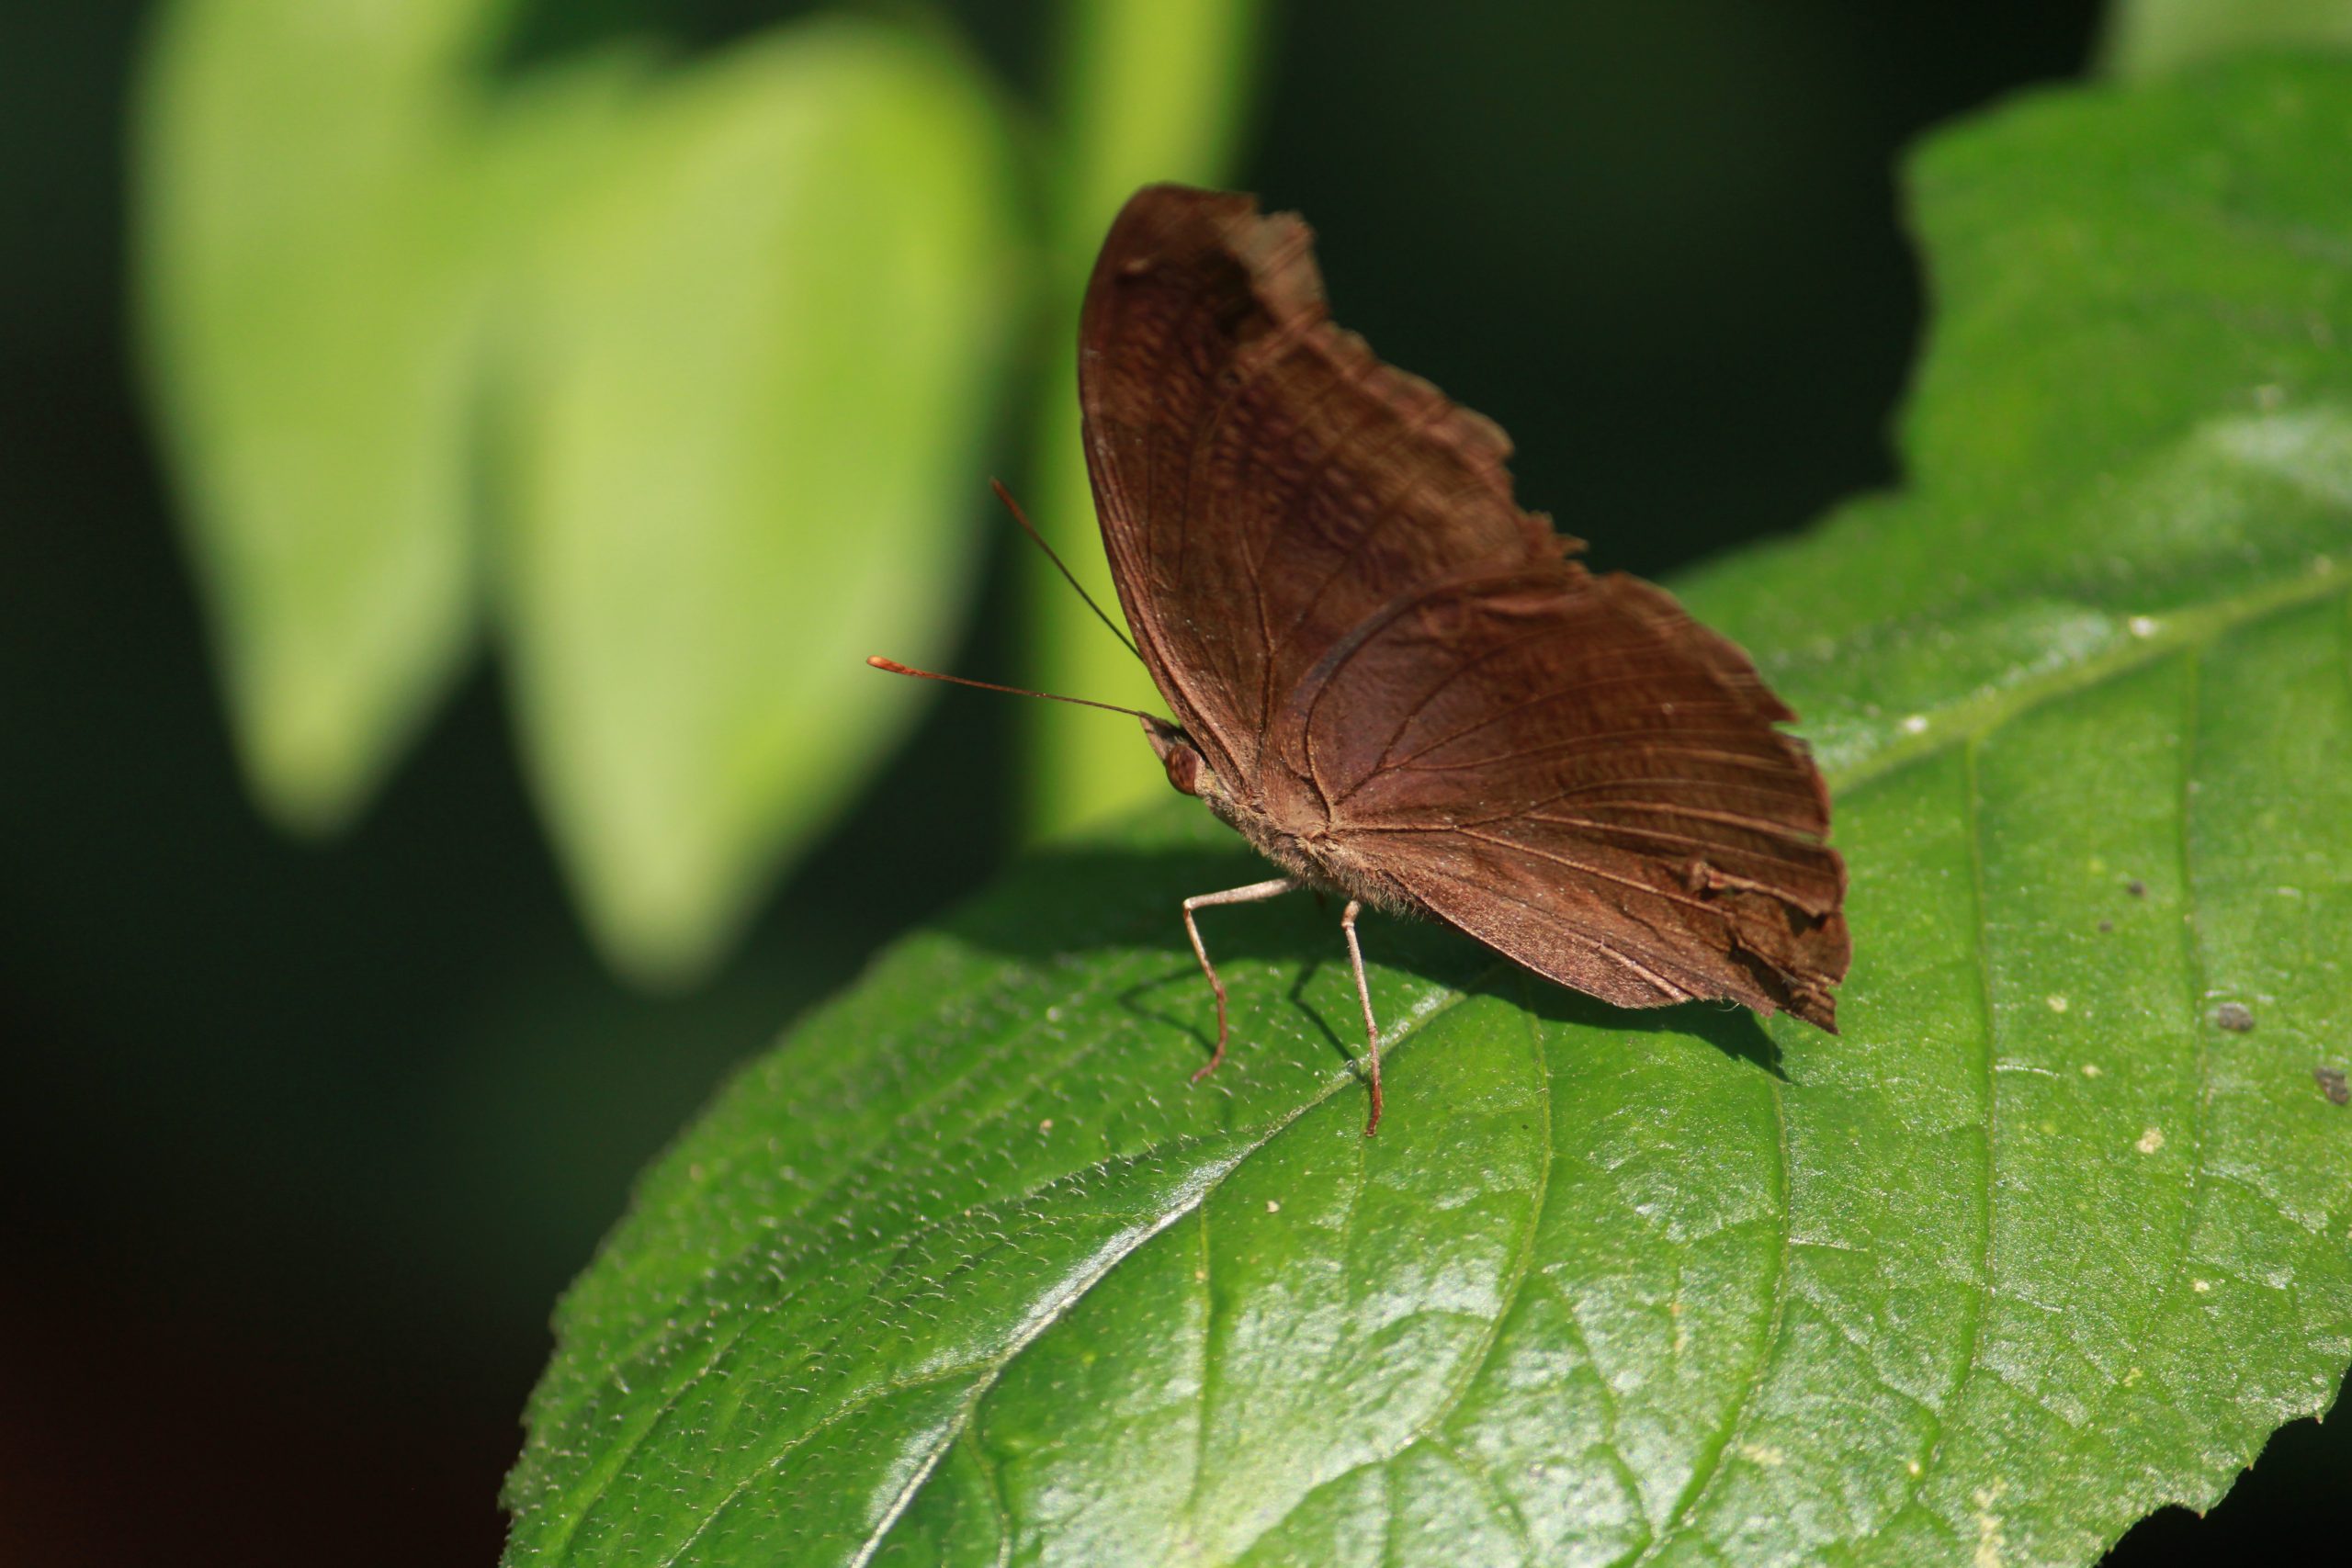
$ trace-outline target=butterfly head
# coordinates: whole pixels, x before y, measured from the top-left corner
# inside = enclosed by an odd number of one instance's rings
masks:
[[[1172,786],[1183,794],[1206,799],[1218,794],[1216,780],[1199,751],[1181,726],[1148,715],[1138,715],[1147,736]]]

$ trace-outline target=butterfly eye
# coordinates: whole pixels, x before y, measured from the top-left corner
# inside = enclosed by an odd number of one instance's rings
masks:
[[[1203,781],[1206,772],[1200,754],[1187,741],[1176,740],[1166,746],[1162,752],[1161,760],[1171,785],[1182,794],[1196,796],[1204,795]]]
[[[1216,791],[1216,782],[1200,752],[1181,727],[1150,716],[1137,715],[1155,754],[1159,758],[1171,785],[1182,794],[1204,798]]]

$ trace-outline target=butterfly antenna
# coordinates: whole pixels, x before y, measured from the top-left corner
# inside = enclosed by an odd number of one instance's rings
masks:
[[[1001,481],[992,479],[990,482],[993,491],[1028,537],[1046,556],[1097,617],[1140,662],[1143,659],[1134,642],[1087,592],[1070,570],[1029,521],[1021,507]]]
[[[1166,723],[1156,716],[1139,710],[1104,703],[980,681],[913,668],[879,656],[870,656],[866,661],[871,667],[895,674],[938,681],[978,689],[1032,697],[1121,713],[1150,722]]]

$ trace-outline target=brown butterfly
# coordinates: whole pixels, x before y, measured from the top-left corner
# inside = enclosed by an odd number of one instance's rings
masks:
[[[1227,995],[1201,938],[1195,911],[1315,887],[1346,898],[1341,924],[1364,1014],[1373,1134],[1382,1114],[1378,1032],[1355,927],[1363,907],[1435,917],[1544,976],[1623,1007],[1723,998],[1835,1029],[1833,990],[1849,963],[1842,861],[1826,844],[1828,795],[1803,744],[1774,728],[1792,717],[1735,644],[1692,621],[1662,590],[1624,574],[1593,575],[1569,558],[1583,547],[1515,503],[1503,431],[1375,355],[1329,320],[1306,226],[1294,214],[1260,215],[1250,197],[1161,185],[1139,190],[1115,219],[1087,287],[1078,372],[1087,458],[1113,576],[1139,654],[1177,719],[1137,715],[1174,788],[1196,796],[1283,870],[1280,876],[1184,900],[1185,929],[1216,999],[1216,1068],[1227,1049]]]

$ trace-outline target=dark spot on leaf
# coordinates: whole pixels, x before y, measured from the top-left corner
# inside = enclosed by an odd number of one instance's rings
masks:
[[[2345,1067],[2324,1065],[2314,1066],[2312,1076],[2330,1103],[2341,1106],[2352,1103],[2352,1081],[2348,1081]]]
[[[2235,1032],[2249,1032],[2255,1026],[2254,1015],[2246,1006],[2238,1002],[2224,1002],[2214,1009],[2211,1021],[2221,1028]]]
[[[2098,923],[2098,930],[2103,933],[2111,932],[2114,929],[2114,922],[2110,919],[2102,919]]]
[[[2145,897],[2148,890],[2144,881],[2133,877],[2126,884],[2126,890],[2132,897]]]

